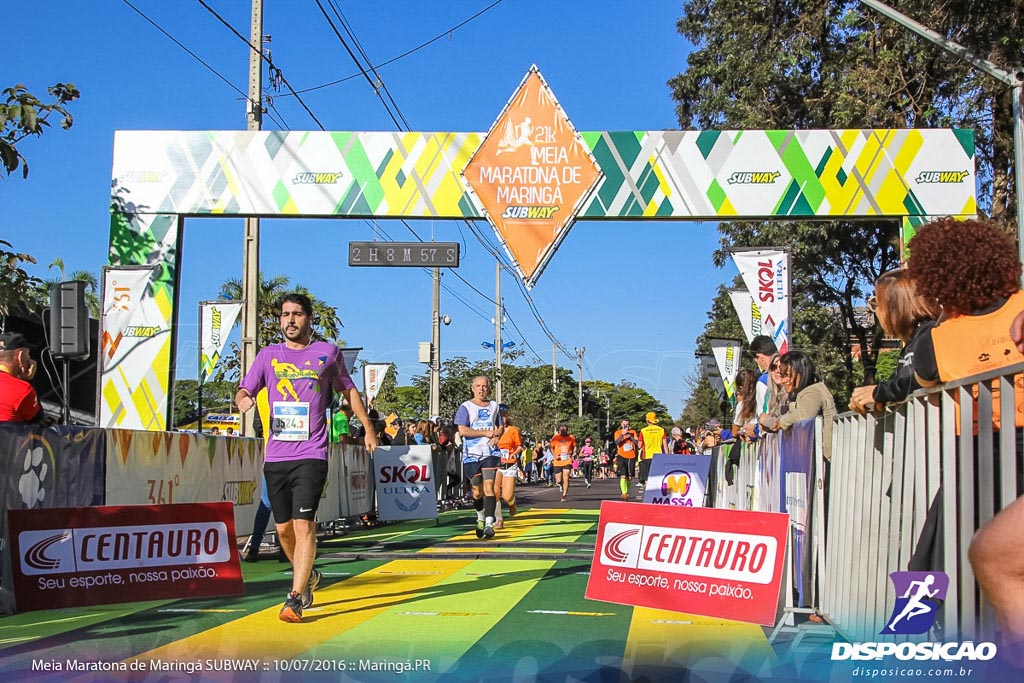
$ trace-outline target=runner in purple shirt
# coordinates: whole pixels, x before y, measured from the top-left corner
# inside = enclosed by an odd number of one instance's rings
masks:
[[[334,390],[343,393],[356,415],[365,426],[370,422],[358,392],[348,373],[338,348],[325,342],[312,341],[312,303],[307,295],[292,293],[282,297],[280,321],[285,342],[262,349],[241,383],[234,401],[243,413],[253,408],[255,395],[264,387],[268,390],[270,434],[266,436],[265,479],[280,543],[293,567],[293,584],[279,615],[282,621],[301,623],[303,609],[313,604],[313,591],[320,583],[321,573],[312,567],[316,552],[316,513],[327,476],[328,429],[326,412],[332,401]],[[367,429],[365,443],[370,452],[377,447],[376,432]]]

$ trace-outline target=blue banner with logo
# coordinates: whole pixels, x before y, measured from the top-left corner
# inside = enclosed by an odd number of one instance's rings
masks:
[[[815,478],[814,465],[814,450],[815,420],[811,418],[797,423],[783,433],[780,446],[781,456],[781,475],[778,480],[784,512],[788,513],[791,520],[793,575],[798,594],[798,607],[809,607],[813,588],[813,581],[811,543],[811,519],[810,508]]]

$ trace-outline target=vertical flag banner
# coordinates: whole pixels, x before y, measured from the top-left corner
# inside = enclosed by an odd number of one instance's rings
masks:
[[[760,308],[748,290],[727,290],[748,342],[752,341],[754,337],[763,334]]]
[[[144,299],[149,284],[159,266],[127,266],[123,267],[104,267],[98,370],[100,374],[99,389],[99,415],[98,426],[161,431],[166,428],[166,405],[154,405],[153,397],[161,395],[166,399],[167,392],[153,368],[163,346],[170,343],[170,327],[153,298]],[[146,391],[151,385],[158,390]]]
[[[200,381],[205,382],[210,379],[219,360],[227,341],[228,334],[234,325],[245,302],[217,300],[200,302]]]
[[[364,364],[363,368],[364,372],[364,391],[368,405],[371,404],[376,396],[379,392],[391,364]]]
[[[739,370],[742,348],[741,342],[737,340],[721,339],[710,339],[712,351],[724,385],[726,396],[733,402],[735,394],[735,380]]]
[[[362,347],[340,347],[340,351],[346,370],[351,376],[354,371],[355,364]]]
[[[718,369],[714,355],[699,355],[697,357],[700,363],[702,375],[706,378],[721,398],[726,398],[726,392],[723,379]]]
[[[780,353],[785,353],[788,349],[790,334],[790,275],[789,252],[778,248],[747,250],[733,250],[731,254],[748,289],[761,312],[762,334],[769,336],[773,339]]]

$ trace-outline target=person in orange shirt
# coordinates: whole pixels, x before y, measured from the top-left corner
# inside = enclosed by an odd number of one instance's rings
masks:
[[[622,419],[620,429],[615,432],[614,439],[617,450],[616,461],[616,471],[620,479],[621,500],[625,501],[629,499],[629,481],[636,473],[637,456],[640,446],[640,441],[636,431],[630,428],[630,423],[628,419]]]
[[[505,429],[498,441],[498,447],[500,451],[500,466],[496,473],[495,488],[497,502],[494,529],[503,529],[503,521],[501,509],[501,501],[505,500],[510,516],[515,516],[517,511],[515,497],[515,489],[520,469],[520,455],[524,448],[520,430],[512,424],[507,405],[501,404],[498,409]]]
[[[550,441],[550,448],[555,458],[553,464],[556,484],[560,486],[562,492],[561,503],[566,501],[572,462],[573,458],[577,451],[577,446],[575,437],[569,433],[567,425],[563,423],[559,425],[559,430]]]

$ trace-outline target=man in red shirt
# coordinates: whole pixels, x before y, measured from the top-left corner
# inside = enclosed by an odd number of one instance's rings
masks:
[[[40,421],[43,416],[36,392],[29,382],[34,377],[37,367],[35,362],[31,359],[28,345],[24,337],[17,333],[0,334],[0,421],[27,422]]]

